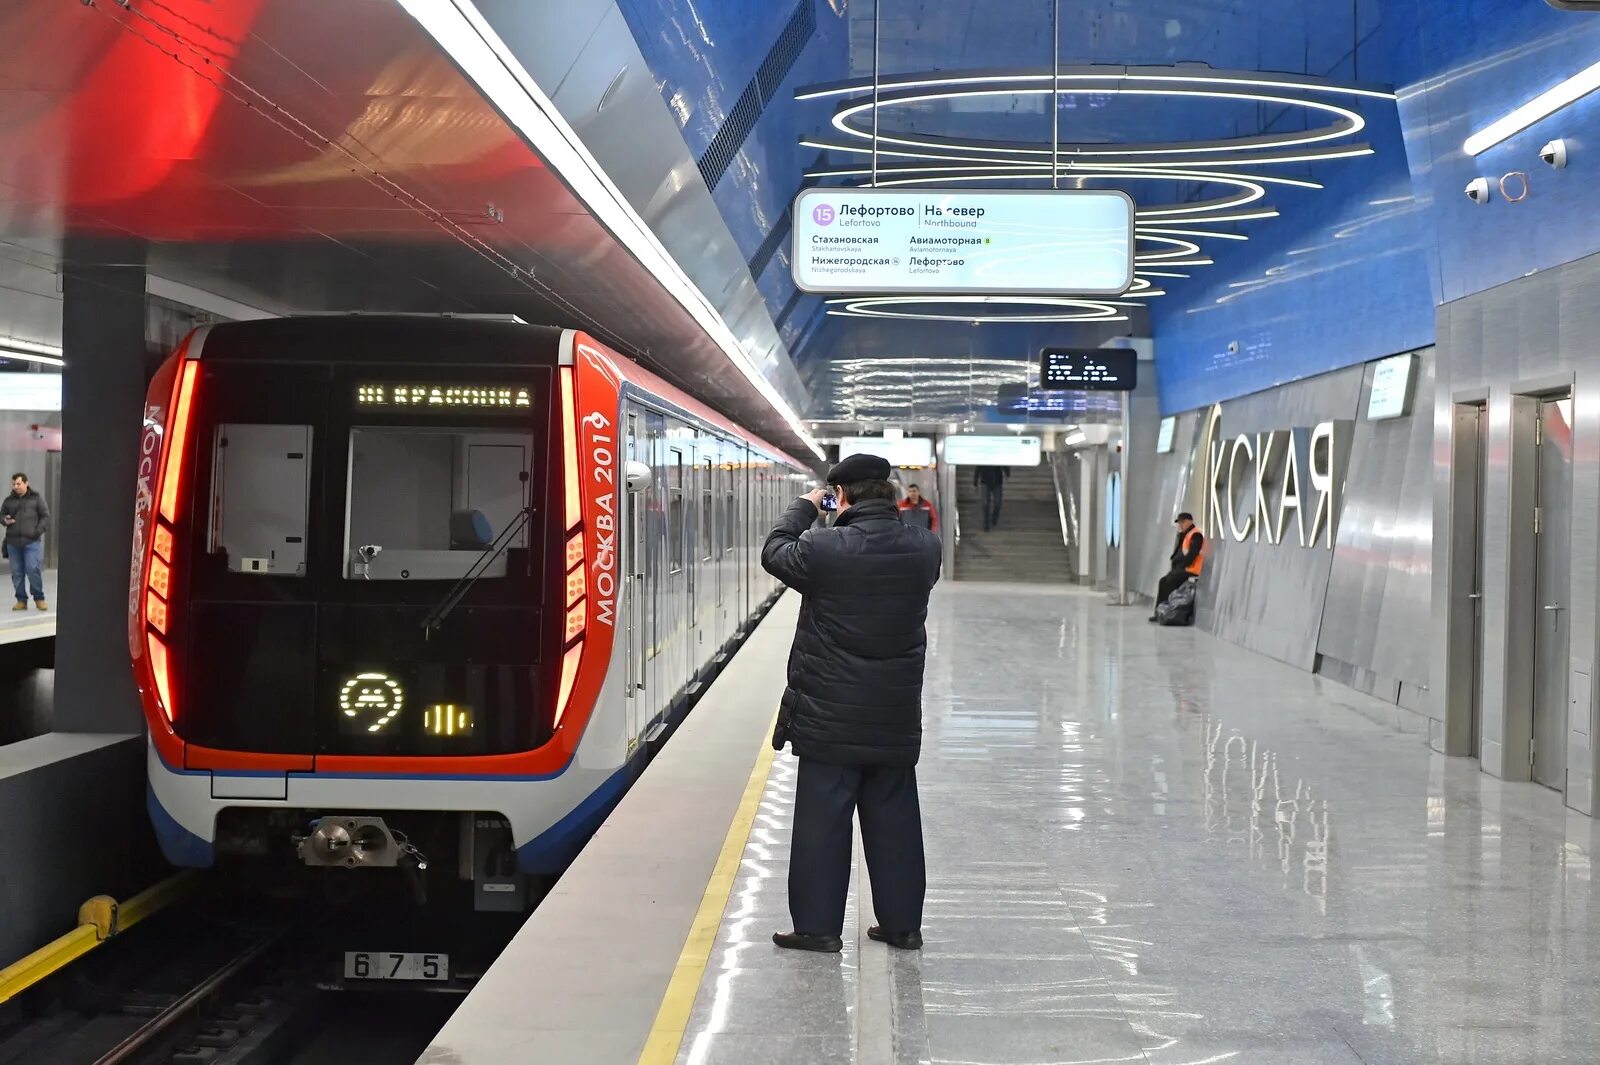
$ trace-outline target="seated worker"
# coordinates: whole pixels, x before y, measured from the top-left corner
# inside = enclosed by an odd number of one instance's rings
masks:
[[[907,524],[926,529],[937,534],[939,529],[939,523],[936,511],[930,501],[921,497],[919,486],[911,483],[907,488],[905,498],[899,501],[897,505],[902,521]]]
[[[1201,573],[1203,566],[1201,555],[1205,540],[1203,535],[1194,522],[1192,514],[1182,511],[1175,520],[1178,530],[1174,550],[1170,556],[1171,570],[1159,580],[1155,606],[1159,607],[1173,592],[1192,576],[1196,577]],[[1158,620],[1154,612],[1148,620],[1153,623]]]

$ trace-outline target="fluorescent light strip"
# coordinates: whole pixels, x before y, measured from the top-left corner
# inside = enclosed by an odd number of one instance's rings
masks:
[[[1193,276],[1185,273],[1143,269],[1137,271],[1136,276],[1148,278],[1149,277],[1157,277],[1187,279]]]
[[[1184,176],[1237,186],[1243,191],[1233,196],[1190,204],[1137,209],[1137,218],[1165,218],[1190,214],[1204,214],[1208,212],[1242,206],[1264,198],[1266,189],[1255,180],[1224,174],[1185,175],[1177,173],[1155,173],[1150,170],[1074,175],[1081,179],[1112,178],[1154,180],[1165,180]],[[952,174],[940,179],[940,184],[986,181],[1048,178],[1048,174],[989,173],[985,174]],[[878,181],[877,187],[920,186],[931,179],[919,177]]]
[[[1223,239],[1241,241],[1247,241],[1249,237],[1243,234],[1193,229],[1136,227],[1136,236],[1141,237],[1158,234]]]
[[[64,366],[64,360],[61,356],[62,349],[56,346],[9,339],[0,340],[0,358],[11,360],[58,367]],[[46,351],[53,351],[55,354],[47,354]]]
[[[1193,89],[1145,89],[1111,88],[1102,91],[1111,94],[1204,97],[1303,107],[1333,114],[1342,121],[1334,125],[1253,143],[1252,147],[1269,150],[1336,139],[1361,132],[1367,124],[1359,112],[1332,103],[1254,93],[1238,93]],[[923,102],[979,96],[1047,95],[1051,90],[1046,88],[991,89],[917,94],[886,99],[880,97],[876,104],[879,109]],[[1171,146],[1113,149],[1098,154],[1121,156],[1170,154],[1176,151],[1210,152],[1238,151],[1242,145],[1236,142],[1198,145],[1191,149],[1175,149]],[[849,119],[874,107],[873,100],[841,107],[833,116],[832,125],[845,135],[866,140],[874,138],[871,129],[862,129],[850,124]],[[877,142],[920,148],[941,148],[941,142],[883,135],[880,131],[876,138]],[[1012,148],[1000,149],[1011,153],[1050,156],[1052,149]]]
[[[1056,80],[1057,87],[1079,81],[1147,81],[1230,85],[1289,90],[1300,89],[1346,95],[1391,100],[1397,98],[1393,92],[1339,84],[1265,78],[1251,74],[1239,76],[1220,71],[1190,74],[1162,74],[1121,71],[1111,72],[1064,72]],[[880,79],[879,88],[902,89],[1024,82],[1050,82],[1051,74],[1002,73],[951,77],[925,78],[913,75],[902,79]],[[839,85],[799,89],[794,96],[798,101],[853,95],[871,88],[871,80],[856,79]],[[1091,86],[1085,91],[1099,91]]]
[[[1600,63],[1596,63],[1532,99],[1468,137],[1463,144],[1463,151],[1470,156],[1475,156],[1600,88]]]
[[[574,195],[641,263],[680,304],[797,435],[819,458],[826,457],[793,409],[745,352],[722,316],[686,274],[606,174],[556,108],[469,0],[398,0],[405,9],[572,190]]]

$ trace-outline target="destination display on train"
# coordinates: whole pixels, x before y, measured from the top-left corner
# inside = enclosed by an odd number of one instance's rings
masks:
[[[1137,384],[1137,354],[1131,350],[1047,348],[1041,352],[1040,385],[1041,390],[1076,391],[1132,391]]]
[[[475,384],[404,382],[400,383],[364,383],[356,385],[355,402],[358,408],[442,413],[467,410],[513,412],[531,407],[531,390],[525,387],[499,384]]]
[[[1134,280],[1133,200],[1118,190],[1003,190],[999,191],[815,188],[802,191],[794,202],[792,272],[797,288],[815,293],[1063,295],[1115,295],[1125,292]]]

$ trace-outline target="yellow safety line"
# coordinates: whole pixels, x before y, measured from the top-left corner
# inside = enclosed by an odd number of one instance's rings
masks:
[[[775,753],[769,743],[764,742],[710,878],[639,1061],[639,1065],[674,1065],[687,1028],[687,1024],[740,865]]]
[[[0,971],[0,1004],[8,1000],[96,948],[105,941],[164,908],[191,887],[196,875],[192,870],[174,875],[120,904],[107,896],[94,896],[81,906],[78,913],[79,926]]]

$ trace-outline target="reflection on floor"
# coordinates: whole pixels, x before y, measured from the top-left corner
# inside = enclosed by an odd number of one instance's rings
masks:
[[[0,597],[0,645],[55,636],[56,616],[59,605],[54,596],[58,586],[57,571],[47,569],[44,574],[45,589],[49,610],[40,612],[30,600],[25,611],[15,611],[10,608],[10,602],[14,602],[14,596]],[[8,563],[0,562],[0,572],[8,584],[10,579]]]
[[[1191,630],[1159,629],[1093,595],[995,584],[943,587],[932,611],[921,786],[931,874],[923,953],[898,953],[865,940],[866,915],[852,901],[843,956],[798,955],[771,947],[769,933],[788,926],[784,889],[794,766],[786,755],[775,766],[678,1060],[695,1065],[862,1062],[1364,1065],[1600,1061],[1600,904],[1590,876],[1597,822],[1565,811],[1557,793],[1483,776],[1474,761],[1434,756],[1416,735],[1394,730],[1397,710]]]

